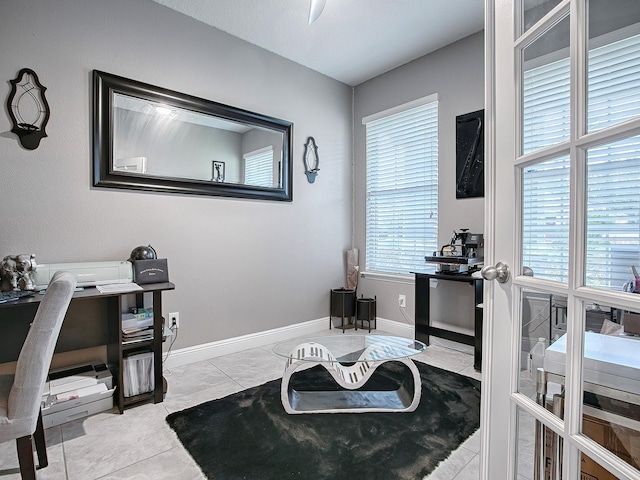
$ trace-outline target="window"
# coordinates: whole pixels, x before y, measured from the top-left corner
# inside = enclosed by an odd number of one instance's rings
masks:
[[[587,249],[585,285],[620,291],[631,276],[630,265],[640,264],[640,204],[637,199],[637,186],[640,179],[640,137],[634,137],[590,149],[586,152],[587,166]],[[569,163],[567,157],[525,168],[523,174],[524,191],[523,256],[524,264],[533,270],[535,276],[566,283],[569,236]],[[594,48],[589,51],[588,66],[587,128],[591,131],[608,127],[640,115],[640,34]],[[523,152],[527,153],[554,143],[553,138],[569,138],[569,123],[562,120],[569,117],[569,59],[561,59],[526,71],[523,86],[524,127]]]
[[[438,156],[438,97],[434,95],[364,118],[363,123],[366,128],[366,271],[399,274],[407,274],[424,268],[424,255],[437,250]]]
[[[272,147],[265,147],[267,148],[244,154],[245,176],[244,184],[249,185],[267,187],[273,187],[273,151]]]

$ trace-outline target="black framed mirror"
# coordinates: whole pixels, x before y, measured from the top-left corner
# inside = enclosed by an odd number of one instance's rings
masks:
[[[94,69],[93,186],[172,193],[178,193],[284,201],[292,201],[292,123],[286,121],[95,70]]]

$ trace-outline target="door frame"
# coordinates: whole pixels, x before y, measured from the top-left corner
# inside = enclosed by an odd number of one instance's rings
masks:
[[[504,382],[505,378],[510,378],[509,357],[497,357],[498,351],[494,347],[494,341],[511,341],[511,330],[501,332],[496,322],[492,321],[494,317],[495,293],[500,284],[496,282],[485,282],[484,300],[483,307],[484,312],[483,346],[482,385],[495,385],[491,388],[484,387],[481,391],[481,420],[480,479],[507,478],[508,471],[514,471],[511,462],[512,454],[508,432],[511,414],[499,416],[498,412],[510,412],[510,382]],[[493,265],[497,264],[496,251],[496,231],[497,205],[494,193],[497,185],[496,156],[496,79],[495,70],[497,45],[495,35],[496,2],[492,0],[485,0],[485,22],[484,45],[485,69],[485,189],[485,226],[484,230],[485,244],[485,265]],[[504,460],[505,451],[489,447],[497,444],[507,445],[507,462],[499,463],[500,459]]]
[[[585,233],[584,199],[573,192],[571,196],[571,241],[570,279],[566,289],[569,308],[572,312],[567,337],[567,402],[577,407],[566,411],[564,422],[546,412],[527,410],[533,402],[518,393],[518,371],[512,365],[518,365],[519,326],[512,319],[518,319],[520,302],[510,281],[505,284],[485,282],[482,380],[480,474],[481,479],[513,478],[516,470],[515,451],[517,444],[516,418],[519,406],[565,437],[565,472],[568,479],[579,478],[581,449],[624,478],[637,478],[637,470],[617,458],[611,461],[593,448],[593,442],[582,435],[582,401],[574,401],[582,398],[582,353],[584,333],[583,303],[601,298],[603,303],[616,302],[619,306],[637,307],[637,299],[582,286],[585,249],[582,239]],[[498,261],[507,262],[513,271],[520,272],[521,262],[516,256],[520,239],[519,226],[509,239],[498,236],[500,222],[509,217],[517,227],[513,201],[508,207],[498,203],[495,193],[498,189],[515,200],[518,167],[516,161],[511,168],[499,168],[498,158],[520,159],[515,148],[519,139],[515,128],[513,138],[496,138],[501,125],[508,121],[517,127],[519,123],[516,99],[519,91],[518,66],[514,55],[517,45],[522,44],[526,34],[517,39],[515,21],[519,0],[485,0],[485,264],[494,266]],[[571,113],[573,117],[570,141],[572,176],[572,190],[577,182],[585,182],[584,149],[604,139],[608,141],[640,134],[640,118],[600,132],[585,134],[584,117],[585,102],[576,100],[583,97],[586,89],[584,74],[588,51],[586,43],[587,0],[563,0],[547,15],[559,17],[569,9],[571,28]],[[517,277],[518,289],[536,286],[540,280]],[[512,69],[513,76],[498,74],[499,69]],[[497,30],[497,19],[510,19],[509,26],[501,24]],[[496,318],[496,312],[510,312],[509,318]],[[513,83],[504,88],[507,78]]]

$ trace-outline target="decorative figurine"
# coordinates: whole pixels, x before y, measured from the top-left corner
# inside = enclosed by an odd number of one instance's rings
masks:
[[[35,281],[34,274],[37,267],[34,254],[28,255],[23,254],[19,255],[11,255],[4,257],[0,266],[2,281],[2,291],[17,290],[35,290]]]

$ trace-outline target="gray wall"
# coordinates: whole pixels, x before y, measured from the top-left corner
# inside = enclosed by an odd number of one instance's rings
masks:
[[[34,253],[39,263],[52,263],[127,259],[134,246],[151,244],[161,257],[168,258],[170,278],[177,290],[164,294],[164,313],[179,311],[181,327],[176,349],[329,316],[329,289],[344,283],[344,251],[351,246],[352,184],[351,88],[147,0],[1,0],[0,5],[0,99],[8,98],[10,82],[24,66],[35,70],[44,86],[52,114],[39,149],[30,152],[21,147],[12,133],[6,110],[0,117],[0,199],[4,210],[0,232],[0,255]],[[146,193],[91,187],[91,73],[93,68],[293,122],[294,202],[288,203]],[[320,148],[322,171],[313,186],[306,181],[302,159],[307,136],[314,136]]]
[[[150,175],[191,179],[209,180],[213,178],[212,160],[225,162],[225,182],[240,183],[240,169],[242,154],[242,133],[178,120],[169,121],[165,118],[124,109],[117,107],[114,117],[114,158],[146,157],[146,173]]]
[[[373,79],[356,87],[354,97],[354,189],[354,246],[360,250],[360,266],[364,270],[365,262],[365,131],[361,118],[398,105],[436,93],[439,97],[439,213],[438,218],[439,246],[449,242],[453,230],[469,228],[471,232],[482,233],[484,228],[484,199],[478,198],[456,200],[455,195],[456,166],[455,121],[456,116],[484,108],[484,55],[483,32],[480,32]],[[384,318],[410,323],[414,321],[414,295],[413,284],[402,283],[366,278],[360,278],[358,293],[368,297],[377,296],[378,315]],[[469,331],[473,325],[473,291],[470,286],[448,282],[440,282],[437,287],[439,294],[433,296],[432,319],[459,331]],[[407,307],[404,313],[398,307],[398,294],[407,295]]]

